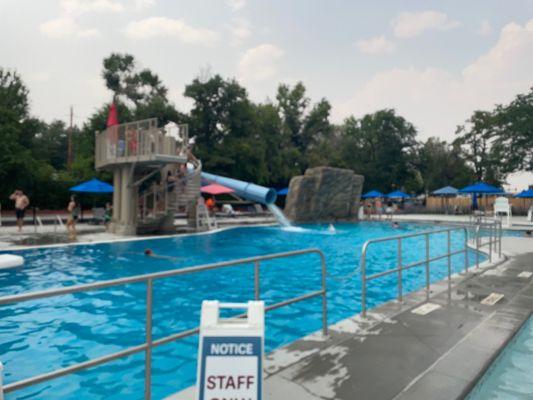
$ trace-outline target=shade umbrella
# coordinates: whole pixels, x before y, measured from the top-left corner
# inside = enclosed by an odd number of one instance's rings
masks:
[[[386,195],[387,198],[396,199],[402,199],[411,198],[411,196],[410,195],[399,190],[396,190]]]
[[[362,195],[363,200],[364,199],[375,198],[380,198],[385,197],[385,195],[379,191],[375,190],[372,190]]]
[[[533,189],[528,189],[530,190],[524,190],[518,194],[513,197],[520,198],[533,198]]]
[[[277,191],[278,196],[279,195],[282,196],[286,196],[288,193],[289,189],[288,188],[284,188]]]
[[[114,189],[113,186],[96,178],[90,180],[82,183],[69,189],[71,192],[86,193],[94,193],[98,194],[109,193],[113,193]]]
[[[234,190],[219,184],[214,183],[202,187],[200,192],[212,195],[217,195],[233,193],[235,191]]]
[[[444,187],[436,190],[432,192],[432,195],[441,197],[446,204],[445,210],[447,215],[448,213],[448,198],[451,197],[456,196],[459,190],[451,186],[446,186]]]
[[[505,192],[501,189],[483,182],[478,182],[467,186],[459,190],[459,193],[467,193],[472,194],[473,198],[472,205],[473,209],[477,209],[477,196],[487,194],[500,194]]]

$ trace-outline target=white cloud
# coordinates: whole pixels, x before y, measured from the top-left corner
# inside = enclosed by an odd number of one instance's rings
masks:
[[[56,39],[71,38],[88,38],[100,36],[100,33],[98,29],[94,28],[85,29],[80,27],[78,23],[72,18],[68,16],[64,16],[45,22],[39,26],[41,33],[48,37]]]
[[[112,0],[63,0],[61,4],[64,11],[69,14],[78,15],[93,12],[107,13],[114,12],[121,12],[125,10],[124,5],[116,1]]]
[[[126,27],[125,34],[132,39],[147,39],[159,37],[175,37],[185,43],[191,44],[212,45],[218,40],[218,35],[216,32],[202,28],[197,28],[187,24],[183,19],[175,19],[164,17],[150,17],[142,20],[130,22]]]
[[[367,39],[359,40],[356,44],[357,48],[363,53],[370,54],[388,54],[394,51],[395,47],[393,42],[390,41],[383,35]]]
[[[278,65],[278,61],[284,54],[282,50],[276,46],[271,44],[262,44],[246,51],[241,58],[238,65],[239,77],[244,81],[261,81],[266,80],[275,76],[277,72]]]
[[[396,37],[405,38],[415,37],[428,30],[445,30],[452,29],[459,26],[459,22],[450,19],[445,13],[434,11],[424,11],[420,12],[402,12],[390,22]]]
[[[234,11],[239,10],[243,8],[246,4],[246,0],[226,0],[226,2],[230,8],[231,7]]]
[[[227,26],[232,36],[232,45],[238,45],[242,44],[245,40],[249,38],[251,34],[251,30],[249,20],[242,18],[236,18],[229,24]]]
[[[155,6],[156,2],[155,0],[134,0],[134,6],[137,11],[142,11],[151,7]]]
[[[481,36],[487,36],[491,34],[492,32],[492,27],[489,21],[487,20],[483,20],[480,25],[478,29],[476,31],[477,34]]]
[[[469,64],[459,73],[452,73],[440,68],[417,69],[413,68],[396,68],[377,73],[347,101],[333,108],[335,121],[339,121],[351,114],[358,116],[384,108],[394,108],[400,114],[415,124],[423,138],[438,136],[448,139],[453,138],[456,126],[463,123],[476,109],[491,109],[496,104],[509,102],[519,93],[527,92],[533,83],[533,19],[523,26],[512,23],[503,28],[496,44],[487,52]]]

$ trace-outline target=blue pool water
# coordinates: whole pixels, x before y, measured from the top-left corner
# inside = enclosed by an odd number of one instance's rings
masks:
[[[514,400],[527,400],[533,398],[533,317],[530,317],[519,332],[507,346],[481,379],[468,397],[468,400],[495,400],[499,399]]]
[[[398,230],[386,223],[362,222],[357,224],[338,224],[336,234],[329,233],[327,226],[311,225],[296,231],[287,231],[277,227],[252,227],[231,229],[212,234],[103,244],[54,247],[21,251],[27,262],[22,269],[0,271],[0,296],[160,271],[226,260],[313,247],[319,247],[326,256],[329,273],[335,277],[351,274],[358,265],[362,245],[367,239],[429,230],[432,226],[416,224],[402,224]],[[5,379],[8,383],[123,349],[144,342],[145,284],[134,284],[108,289],[33,301],[0,307],[0,360],[5,364]],[[237,302],[253,298],[253,265],[236,267],[160,280],[154,282],[154,339],[197,326],[201,301],[207,299]],[[6,399],[129,399],[142,398],[144,357],[143,353],[77,374],[64,377],[9,394]],[[320,263],[316,254],[261,263],[261,297],[269,304],[312,291],[320,288]],[[153,397],[158,399],[191,385],[195,382],[197,338],[192,337],[154,349],[153,360]],[[266,347],[269,351],[319,329],[321,325],[321,299],[317,298],[279,309],[267,315]],[[333,323],[360,311],[360,276],[357,272],[351,279],[342,281],[328,277],[328,299],[329,323]],[[369,274],[393,268],[396,263],[396,242],[370,245],[367,268]],[[395,274],[370,282],[368,289],[368,304],[372,307],[397,297],[397,278]],[[420,261],[426,256],[424,239],[420,237],[404,240],[402,257],[405,263]],[[404,290],[408,292],[424,287],[424,267],[410,269],[404,273]],[[433,234],[430,243],[431,257],[445,253],[446,234]],[[441,280],[447,275],[446,259],[431,263],[431,281]],[[452,234],[452,250],[460,250],[464,244],[464,236],[459,230]],[[177,257],[174,261],[144,257],[143,250],[149,246],[156,254]],[[453,271],[464,269],[464,254],[452,258]],[[475,261],[474,253],[469,252],[470,265]]]

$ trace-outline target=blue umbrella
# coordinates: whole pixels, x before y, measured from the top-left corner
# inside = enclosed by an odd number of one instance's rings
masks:
[[[376,190],[372,190],[362,195],[362,198],[366,199],[369,198],[381,198],[386,196],[382,193]]]
[[[284,188],[277,191],[278,196],[279,195],[285,195],[285,197],[288,193],[289,188],[288,190],[288,188]]]
[[[533,189],[528,189],[530,190],[524,190],[520,193],[514,196],[514,197],[519,198],[533,198]]]
[[[399,190],[395,191],[394,191],[386,195],[387,198],[401,198],[399,199],[406,198],[410,198],[411,196]]]
[[[460,193],[485,194],[498,194],[503,193],[503,190],[501,189],[483,182],[479,182],[472,185],[467,186],[459,190]]]
[[[94,178],[71,188],[69,190],[73,192],[86,193],[113,193],[114,190],[112,185]]]
[[[432,192],[433,195],[440,196],[452,196],[457,195],[458,191],[459,190],[451,186],[447,186],[442,188],[441,188]]]

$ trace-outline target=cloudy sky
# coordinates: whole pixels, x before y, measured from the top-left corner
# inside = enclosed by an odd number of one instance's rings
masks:
[[[279,82],[293,83],[302,79],[314,101],[325,96],[333,105],[333,121],[338,122],[352,113],[357,116],[385,107],[392,107],[417,126],[421,137],[438,136],[448,139],[453,137],[456,126],[461,123],[476,109],[490,108],[497,103],[504,103],[533,86],[533,0],[465,0],[445,1],[411,0],[399,1],[299,0],[0,0],[0,66],[18,70],[30,88],[33,114],[47,120],[66,119],[70,104],[74,106],[76,122],[80,123],[110,97],[100,77],[102,59],[114,51],[131,53],[146,67],[153,69],[169,88],[172,100],[183,111],[189,110],[190,102],[182,96],[185,85],[204,70],[236,78],[247,87],[253,99],[261,101],[273,96]]]

